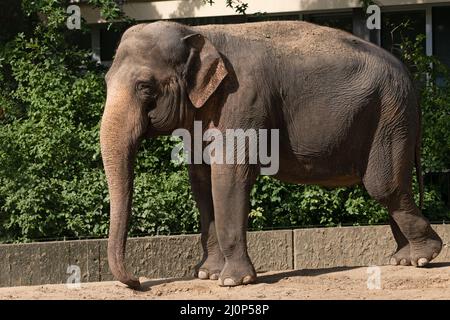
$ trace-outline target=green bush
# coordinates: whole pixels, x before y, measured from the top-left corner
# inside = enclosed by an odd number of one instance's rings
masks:
[[[103,237],[107,235],[109,220],[109,199],[100,155],[98,130],[105,97],[104,69],[90,60],[90,53],[79,49],[68,41],[65,8],[66,1],[44,0],[22,1],[22,11],[18,14],[26,19],[20,30],[5,29],[9,34],[0,34],[0,67],[0,240],[5,242],[44,239],[87,237]],[[254,230],[297,226],[383,223],[387,221],[387,213],[359,187],[328,190],[320,187],[284,184],[269,177],[260,177],[252,192],[249,226]],[[188,182],[186,167],[170,162],[170,151],[176,142],[169,136],[143,142],[135,166],[135,193],[130,235],[199,232],[199,220]],[[431,80],[424,88],[422,102],[424,113],[424,167],[429,171],[439,171],[449,165],[450,131],[448,118],[450,103],[448,86],[436,87]],[[425,197],[425,213],[433,220],[448,219],[450,215],[436,186],[428,185]],[[428,60],[417,53],[413,43],[406,43],[405,49],[410,61],[421,62],[416,74],[423,77],[423,72],[428,72]],[[120,15],[113,0],[90,0],[103,10],[105,16],[113,19]],[[39,19],[38,13],[46,13],[46,20]]]
[[[250,225],[252,229],[275,228],[297,226],[335,226],[345,224],[374,224],[386,221],[387,212],[377,203],[369,197],[361,187],[328,189],[315,186],[307,186],[283,183],[267,176],[260,177],[252,192],[251,203],[252,207]]]

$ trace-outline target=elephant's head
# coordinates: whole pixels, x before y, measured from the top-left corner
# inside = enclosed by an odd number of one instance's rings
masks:
[[[133,182],[133,163],[140,141],[144,138],[164,134],[170,134],[175,128],[189,128],[193,122],[195,110],[204,106],[207,101],[214,93],[227,74],[221,55],[207,38],[190,30],[186,27],[179,24],[167,22],[159,22],[150,24],[134,26],[125,32],[118,47],[114,61],[106,77],[107,87],[107,98],[100,131],[101,151],[110,194],[110,225],[108,247],[108,260],[111,271],[118,280],[133,288],[140,288],[139,280],[129,275],[126,270],[124,260],[128,225],[131,209]]]

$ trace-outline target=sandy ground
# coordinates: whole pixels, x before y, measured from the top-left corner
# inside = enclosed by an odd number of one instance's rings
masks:
[[[64,285],[47,285],[24,287],[0,288],[0,299],[153,299],[304,299],[450,299],[450,263],[435,263],[426,268],[383,266],[378,269],[369,269],[365,267],[351,268],[338,268],[261,273],[256,284],[232,288],[222,288],[218,286],[216,281],[192,279],[173,279],[151,280],[141,278],[144,290],[140,292],[129,289],[117,282],[82,283],[79,289],[71,289]],[[376,276],[378,270],[381,274],[380,289],[376,289],[377,285]],[[375,289],[368,289],[368,279],[370,286]]]

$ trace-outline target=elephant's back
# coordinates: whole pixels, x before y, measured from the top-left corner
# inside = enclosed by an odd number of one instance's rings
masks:
[[[266,47],[272,49],[280,54],[289,55],[318,56],[322,54],[327,56],[334,55],[353,55],[357,51],[370,53],[374,51],[382,50],[374,45],[344,31],[327,27],[317,25],[302,21],[271,21],[269,22],[262,22],[238,24],[216,25],[198,26],[193,28],[198,32],[202,32],[211,35],[225,34],[234,38],[243,40],[247,43],[258,43],[262,44]]]

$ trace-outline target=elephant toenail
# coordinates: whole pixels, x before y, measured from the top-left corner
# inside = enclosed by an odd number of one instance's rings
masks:
[[[400,262],[401,265],[403,266],[407,266],[408,264],[406,259],[402,259]]]
[[[236,286],[236,282],[232,279],[231,278],[227,278],[223,281],[223,285],[226,286]]]
[[[247,277],[246,275],[243,279],[243,284],[249,284],[253,282],[254,282],[254,277],[253,277],[249,275]]]
[[[428,259],[424,258],[420,258],[418,261],[418,266],[420,267],[424,266],[429,262]]]
[[[390,259],[390,265],[396,266],[397,265],[398,265],[397,259],[393,257]]]
[[[435,259],[438,255],[438,253],[434,253],[432,256],[432,259]]]
[[[198,278],[201,279],[209,279],[209,276],[207,272],[206,271],[200,270],[198,273]]]
[[[219,278],[219,274],[217,273],[213,273],[215,274],[211,274],[209,278],[211,280],[218,280]]]

